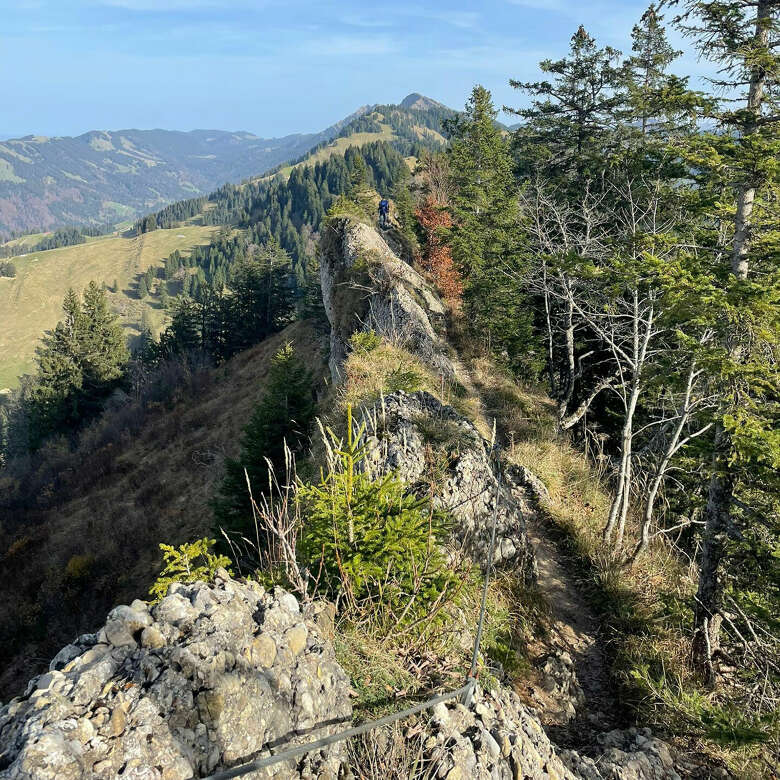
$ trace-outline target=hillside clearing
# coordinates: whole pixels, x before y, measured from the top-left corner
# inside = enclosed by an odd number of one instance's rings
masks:
[[[35,349],[43,333],[56,325],[60,318],[62,301],[67,289],[71,287],[80,292],[92,279],[113,288],[115,280],[119,285],[119,292],[108,291],[112,307],[119,312],[122,324],[129,336],[138,333],[143,310],[147,308],[152,325],[160,326],[164,316],[157,303],[143,302],[138,299],[136,291],[137,276],[151,266],[160,265],[167,256],[176,249],[185,253],[197,245],[208,244],[216,227],[185,226],[167,230],[158,230],[135,237],[112,236],[96,239],[83,244],[30,254],[12,259],[17,271],[16,278],[0,278],[0,309],[3,313],[0,335],[0,388],[11,388],[17,386],[19,376],[33,370]]]

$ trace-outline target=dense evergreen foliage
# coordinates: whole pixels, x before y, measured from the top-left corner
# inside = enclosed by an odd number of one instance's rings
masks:
[[[190,287],[191,294],[181,295],[172,306],[171,322],[157,342],[147,340],[142,351],[146,362],[156,362],[196,352],[204,353],[219,362],[277,332],[294,319],[298,297],[296,283],[289,256],[273,242],[264,246],[249,243],[241,236],[229,237],[227,231],[216,245],[230,248],[230,255],[218,254],[226,265],[213,265],[208,278],[199,266],[200,276],[184,272],[185,288]],[[218,251],[213,244],[208,250]],[[197,261],[187,258],[188,264]],[[222,280],[218,285],[214,277]]]
[[[134,231],[138,234],[146,233],[156,229],[169,229],[198,215],[202,212],[207,201],[207,197],[199,197],[174,203],[153,214],[147,215],[135,222]]]
[[[294,454],[306,445],[315,410],[311,375],[296,353],[292,344],[288,343],[273,357],[264,394],[244,430],[241,445],[241,453],[238,459],[227,459],[225,465],[226,473],[214,503],[216,531],[222,539],[222,532],[255,537],[248,481],[256,501],[269,488],[269,468],[273,470],[274,479],[286,479],[285,449]]]
[[[84,291],[82,299],[72,290],[66,295],[63,305],[64,318],[44,339],[37,351],[38,370],[34,376],[22,378],[21,405],[23,413],[18,422],[25,425],[29,446],[34,449],[48,436],[54,433],[73,431],[100,410],[104,401],[122,381],[129,356],[116,315],[110,311],[105,292],[93,281]]]
[[[31,247],[23,243],[0,245],[0,257],[11,257],[85,243],[85,236],[94,237],[110,234],[113,230],[113,225],[109,223],[104,225],[83,227],[79,228],[73,227],[58,230],[42,239]]]
[[[76,228],[68,228],[55,231],[52,235],[44,238],[35,245],[31,251],[46,251],[52,249],[85,243],[86,240],[82,231]]]
[[[389,192],[399,179],[408,173],[403,157],[387,142],[373,142],[360,147],[349,147],[343,156],[335,155],[311,165],[302,164],[292,170],[287,181],[281,175],[240,186],[227,185],[210,197],[214,205],[204,216],[210,224],[232,224],[253,229],[258,240],[262,241],[274,238],[290,255],[298,267],[314,254],[314,235],[319,229],[324,216],[337,197],[348,193],[356,166],[364,164],[367,170],[368,184],[380,192]]]
[[[464,277],[468,319],[482,339],[487,329],[499,356],[525,376],[536,365],[543,369],[558,408],[559,428],[600,443],[612,468],[613,499],[603,531],[604,545],[618,568],[635,566],[657,538],[676,534],[676,552],[698,564],[698,590],[687,605],[695,673],[714,686],[731,652],[746,652],[747,678],[778,686],[776,662],[755,651],[777,647],[776,605],[780,600],[776,565],[780,539],[780,392],[780,287],[777,221],[779,130],[777,92],[780,72],[778,4],[766,0],[689,1],[675,22],[720,69],[715,86],[725,88],[729,97],[690,90],[687,80],[668,71],[678,53],[669,45],[658,9],[652,5],[633,30],[631,56],[599,45],[582,26],[574,33],[567,57],[541,62],[544,81],[510,83],[531,96],[531,105],[516,112],[523,120],[508,143],[497,127],[489,93],[477,86],[463,114],[450,128],[448,202],[453,224],[448,232],[452,253]],[[772,721],[744,687],[736,694],[750,711],[751,727],[733,739],[768,740]],[[639,675],[663,689],[663,669],[644,669]],[[755,627],[766,633],[746,650]]]

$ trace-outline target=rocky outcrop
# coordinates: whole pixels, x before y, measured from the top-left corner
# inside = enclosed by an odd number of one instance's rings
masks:
[[[599,737],[599,755],[597,759],[582,755],[574,751],[562,751],[559,756],[575,776],[584,780],[681,780],[667,744],[652,736],[651,730],[631,728],[626,730],[613,730]]]
[[[252,581],[242,585],[221,571],[214,584],[173,585],[161,603],[151,607],[140,601],[113,609],[103,628],[68,645],[52,661],[48,673],[32,679],[24,695],[0,709],[0,778],[11,780],[60,780],[124,778],[190,780],[348,728],[352,719],[348,679],[336,661],[331,643],[333,613],[326,604],[310,604],[302,610],[293,596],[278,588],[268,592]],[[603,739],[604,754],[596,760],[572,751],[559,752],[545,733],[534,711],[526,707],[513,691],[500,686],[490,692],[476,688],[470,708],[455,700],[440,704],[403,729],[411,750],[419,751],[428,777],[488,780],[574,780],[679,780],[666,746],[645,731],[610,732]],[[344,742],[248,776],[290,778],[354,777]]]
[[[396,255],[375,229],[344,217],[330,221],[323,229],[320,256],[321,287],[325,311],[331,326],[330,370],[335,383],[341,381],[343,363],[347,355],[349,338],[357,331],[372,329],[393,343],[405,346],[436,372],[447,378],[453,378],[456,372],[444,341],[435,330],[443,327],[446,310],[438,297],[421,275]]]
[[[436,706],[427,725],[423,745],[431,762],[437,770],[434,776],[459,780],[513,780],[517,778],[557,778],[561,780],[570,780],[577,777],[561,761],[537,719],[520,701],[515,692],[500,688],[491,692],[477,692],[472,707],[468,709],[459,703],[440,704]]]
[[[336,660],[328,635],[327,611],[301,610],[295,597],[277,588],[269,593],[255,583],[240,584],[221,572],[214,584],[172,585],[167,596],[155,607],[139,601],[113,609],[102,629],[65,647],[52,661],[49,672],[32,680],[23,696],[0,708],[0,778],[11,780],[67,780],[71,778],[158,778],[188,780],[253,759],[277,743],[295,744],[332,733],[351,721],[349,682]],[[276,768],[266,777],[336,777],[343,760],[343,744]]]
[[[521,486],[505,471],[503,484],[498,484],[496,463],[491,456],[490,447],[471,422],[424,391],[409,394],[399,391],[387,396],[364,413],[368,448],[367,467],[377,476],[394,470],[407,485],[429,491],[430,472],[435,471],[435,504],[447,510],[454,520],[452,539],[476,561],[482,563],[487,560],[494,512],[497,506],[494,563],[520,571],[529,582],[534,579],[534,557],[526,535],[526,516],[531,510]]]
[[[476,691],[472,706],[468,709],[459,702],[441,703],[434,708],[430,718],[406,731],[406,737],[420,747],[425,765],[429,772],[426,776],[451,780],[575,780],[680,780],[666,745],[650,735],[649,730],[613,731],[602,738],[602,755],[595,759],[570,750],[560,752],[548,738],[534,712],[523,705],[514,691],[501,687],[492,691]]]

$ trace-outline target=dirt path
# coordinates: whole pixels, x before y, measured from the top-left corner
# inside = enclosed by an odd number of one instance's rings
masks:
[[[549,611],[547,635],[536,637],[529,647],[534,661],[535,671],[518,692],[540,711],[543,722],[561,744],[576,746],[587,744],[594,732],[607,730],[621,725],[621,712],[609,671],[608,655],[605,651],[605,640],[597,614],[589,603],[583,586],[575,574],[574,565],[558,545],[543,509],[539,508],[527,520],[527,534],[534,548],[538,574],[538,589]],[[453,362],[463,374],[459,378],[479,400],[484,413],[486,408],[485,400],[464,366],[457,359]],[[499,418],[496,423],[498,436],[506,442],[510,438]],[[534,497],[529,493],[530,504],[535,505]],[[572,719],[572,707],[578,714]]]
[[[527,526],[528,536],[535,550],[538,573],[538,587],[550,611],[550,634],[536,649],[543,655],[551,653],[559,655],[568,654],[572,661],[577,681],[584,695],[584,705],[577,708],[588,714],[586,718],[578,716],[575,723],[580,731],[582,724],[600,730],[617,725],[618,715],[598,618],[589,605],[581,587],[571,573],[566,560],[551,537],[542,519],[537,515]],[[561,703],[549,696],[546,718],[551,725],[564,727],[566,719]]]

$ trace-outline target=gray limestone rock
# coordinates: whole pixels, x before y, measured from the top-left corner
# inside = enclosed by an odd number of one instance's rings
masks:
[[[514,482],[510,471],[505,470],[502,483],[498,485],[496,464],[491,455],[490,447],[471,422],[425,391],[409,394],[399,391],[386,396],[364,414],[367,424],[365,437],[369,446],[366,467],[376,475],[396,471],[402,480],[413,487],[424,479],[431,426],[436,426],[437,446],[446,451],[442,463],[436,499],[439,506],[448,510],[455,520],[451,538],[482,564],[487,558],[494,512],[497,504],[497,526],[494,562],[520,571],[530,583],[535,577],[534,555],[526,534],[526,520],[532,510],[521,487]]]
[[[277,740],[294,744],[328,734],[352,722],[348,679],[336,661],[331,643],[319,633],[318,623],[302,614],[296,599],[279,588],[268,594],[254,583],[240,584],[223,572],[218,584],[177,585],[158,605],[149,608],[142,602],[113,609],[100,633],[107,643],[89,646],[73,643],[56,655],[50,672],[35,679],[24,696],[0,708],[0,778],[8,780],[66,780],[121,777],[188,779],[250,760]],[[268,777],[336,776],[344,760],[344,745],[337,745],[274,770]]]

